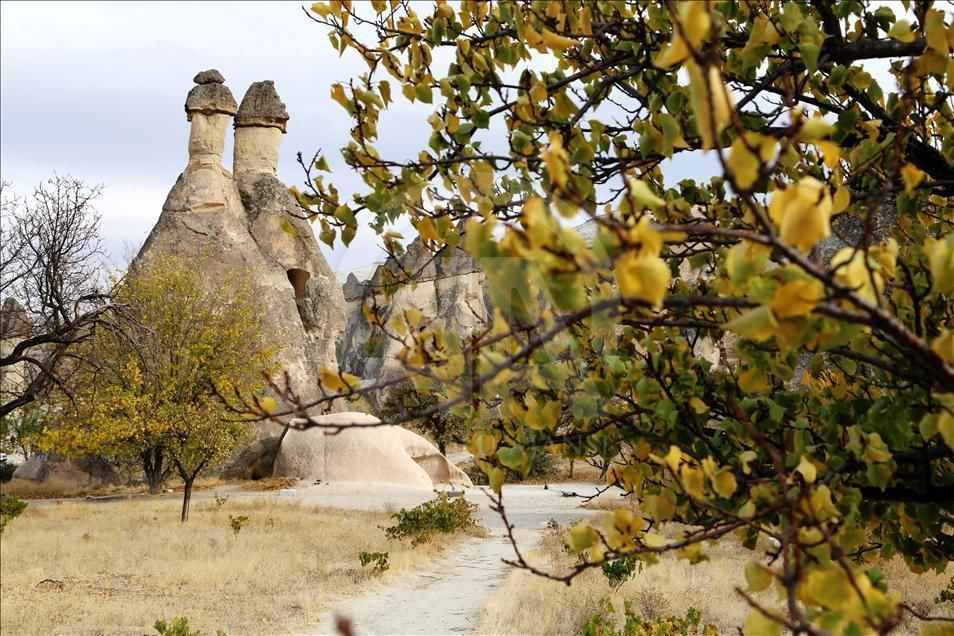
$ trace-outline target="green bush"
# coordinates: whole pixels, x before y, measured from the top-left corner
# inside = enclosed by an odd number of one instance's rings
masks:
[[[642,572],[643,562],[637,559],[635,555],[628,555],[621,558],[605,563],[601,566],[603,573],[613,588],[617,588],[630,579],[638,572]]]
[[[190,629],[187,617],[179,617],[172,620],[171,624],[163,620],[159,620],[154,624],[154,628],[158,633],[159,636],[202,636],[202,632]],[[216,636],[226,636],[225,632],[221,630],[216,630]]]
[[[249,519],[248,516],[242,515],[235,517],[229,514],[230,526],[235,536],[237,536],[243,527],[245,526]]]
[[[445,493],[440,493],[437,498],[410,509],[402,509],[391,516],[398,521],[395,525],[384,529],[388,538],[400,540],[410,539],[413,546],[428,542],[436,533],[449,534],[477,527],[478,522],[475,516],[478,506],[468,502],[462,497],[452,499]]]
[[[358,556],[362,567],[365,567],[373,562],[372,574],[379,574],[389,569],[389,552],[373,552],[361,551]]]
[[[0,483],[4,483],[9,482],[13,478],[13,474],[18,466],[19,465],[11,462],[4,462],[0,464]]]
[[[27,503],[15,496],[9,495],[0,495],[0,531],[1,533],[7,523],[21,514],[27,507]]]
[[[585,636],[718,636],[718,631],[711,623],[700,627],[701,615],[695,608],[689,607],[684,618],[674,616],[645,620],[635,614],[629,602],[624,600],[624,623],[621,629],[617,625],[614,607],[606,597],[600,600],[600,610],[589,617],[580,633]]]

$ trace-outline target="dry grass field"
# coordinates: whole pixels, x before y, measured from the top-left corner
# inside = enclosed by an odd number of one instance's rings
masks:
[[[436,538],[433,543],[411,549],[406,545],[386,540],[381,525],[390,525],[388,514],[322,509],[273,500],[228,501],[218,506],[214,500],[194,501],[190,522],[180,525],[178,499],[92,503],[32,504],[25,513],[7,526],[0,543],[0,634],[147,634],[156,620],[187,616],[191,626],[213,635],[218,628],[230,634],[285,634],[311,626],[333,596],[358,594],[373,582],[387,582],[400,572],[430,559],[454,539]],[[360,551],[390,551],[390,570],[375,577],[358,563]],[[248,521],[236,536],[230,525],[230,517],[248,516]]]
[[[754,555],[730,539],[721,544],[705,547],[710,560],[694,566],[671,555],[664,555],[658,564],[646,569],[614,591],[599,569],[590,570],[575,579],[570,587],[521,571],[513,571],[485,605],[477,633],[487,635],[521,634],[525,635],[578,634],[588,617],[598,610],[601,597],[610,598],[622,625],[623,600],[628,600],[639,615],[646,619],[675,615],[682,618],[690,606],[700,611],[703,625],[712,622],[722,634],[735,634],[746,618],[750,608],[734,591],[736,586],[745,587],[742,567]],[[902,592],[905,600],[919,611],[954,617],[954,602],[938,606],[933,601],[949,579],[951,575],[912,575],[899,560],[879,564],[892,588]],[[529,556],[530,562],[551,572],[567,571],[574,558],[563,550],[564,530],[546,533],[541,543]],[[920,630],[915,621],[907,621],[897,633],[917,635]],[[768,591],[752,595],[767,606],[774,605],[774,592]]]

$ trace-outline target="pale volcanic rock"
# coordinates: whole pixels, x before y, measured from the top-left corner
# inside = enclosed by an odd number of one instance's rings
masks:
[[[322,425],[357,425],[334,434],[320,427],[288,431],[282,443],[275,461],[274,475],[326,482],[366,482],[430,488],[437,483],[472,486],[470,479],[425,439],[417,434],[398,426],[375,426],[381,420],[369,414],[357,412],[343,412],[314,417],[315,422]]]

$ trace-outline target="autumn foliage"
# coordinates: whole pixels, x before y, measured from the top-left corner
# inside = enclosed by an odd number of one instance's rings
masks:
[[[492,424],[474,435],[470,446],[498,494],[508,469],[526,470],[529,448],[548,445],[567,456],[597,458],[606,465],[608,481],[630,492],[640,505],[573,528],[566,540],[581,559],[577,571],[632,554],[650,565],[667,550],[693,562],[705,559],[706,543],[734,533],[753,551],[743,594],[753,605],[745,633],[888,633],[911,608],[885,585],[870,560],[900,554],[914,572],[945,567],[954,555],[954,465],[954,231],[953,18],[929,0],[888,4],[846,0],[716,2],[502,1],[423,4],[378,0],[317,2],[310,12],[340,53],[364,58],[369,72],[333,86],[330,95],[354,120],[343,160],[364,179],[365,189],[347,200],[320,175],[328,161],[319,156],[298,199],[321,227],[323,240],[349,242],[359,219],[375,228],[395,256],[403,243],[390,224],[408,218],[435,255],[461,245],[484,265],[495,315],[484,331],[457,335],[425,316],[381,316],[369,305],[368,320],[405,343],[404,368],[422,391],[433,382],[456,386],[445,406]],[[426,147],[390,158],[377,145],[387,131],[385,112],[404,99],[432,130]],[[760,607],[747,594],[775,586],[779,604]],[[677,539],[664,539],[657,526],[672,520],[688,524]],[[950,623],[925,622],[925,632],[950,632]],[[692,166],[693,178],[672,179],[676,166]],[[573,228],[585,220],[595,229],[588,240]],[[756,550],[760,536],[771,538],[776,548]],[[384,280],[381,294],[407,281]]]

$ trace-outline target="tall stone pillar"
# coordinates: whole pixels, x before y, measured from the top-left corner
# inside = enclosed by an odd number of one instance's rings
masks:
[[[189,93],[185,105],[187,120],[191,122],[191,128],[188,148],[189,152],[189,165],[220,165],[225,141],[225,136],[229,122],[237,110],[237,105],[229,89],[224,84],[224,78],[217,70],[211,69],[198,73],[194,78],[195,85]]]
[[[276,175],[282,135],[286,132],[286,127],[289,116],[275,89],[274,83],[270,80],[253,83],[244,96],[235,118],[235,127],[233,169],[234,174],[257,174]]]

